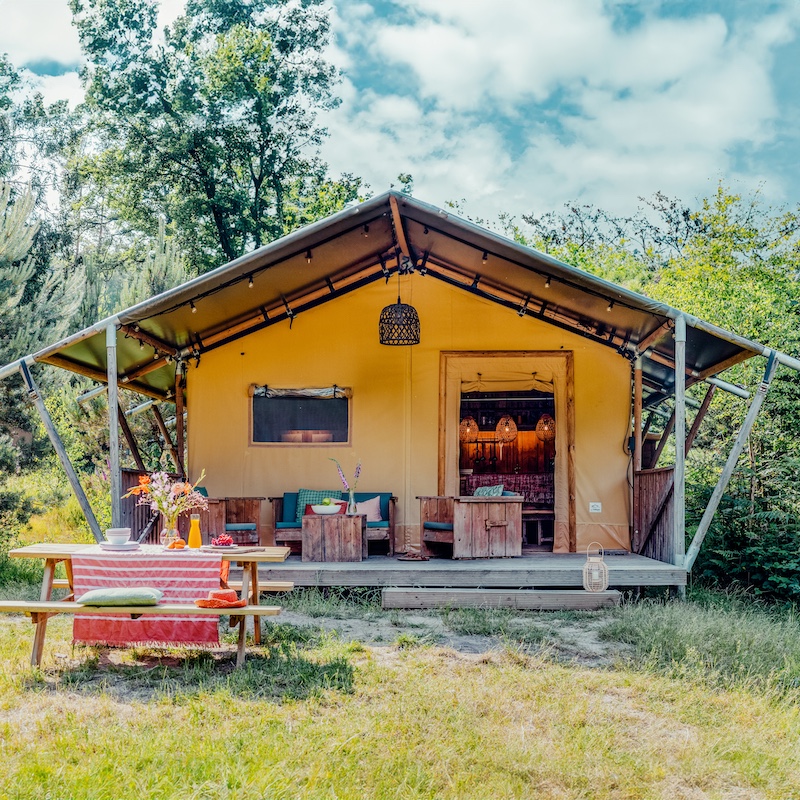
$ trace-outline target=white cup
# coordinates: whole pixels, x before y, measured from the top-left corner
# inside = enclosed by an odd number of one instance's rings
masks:
[[[124,544],[129,541],[131,534],[131,528],[110,528],[105,531],[106,540],[111,544]]]

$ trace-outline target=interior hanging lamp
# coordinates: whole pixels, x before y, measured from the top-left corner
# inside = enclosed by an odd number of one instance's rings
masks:
[[[499,419],[495,431],[495,440],[499,443],[500,453],[500,457],[502,460],[503,448],[504,445],[514,441],[517,437],[518,431],[517,426],[513,419],[510,415],[506,414]]]
[[[400,272],[398,268],[398,295],[397,302],[384,308],[381,312],[379,320],[379,338],[380,344],[392,346],[411,345],[420,344],[420,321],[416,309],[412,306],[401,302],[400,293]]]
[[[465,443],[473,443],[477,442],[478,436],[478,423],[473,417],[467,416],[461,420],[459,427],[459,441]]]
[[[542,441],[552,441],[555,437],[555,421],[551,415],[545,413],[541,416],[536,425],[535,431],[538,438]]]

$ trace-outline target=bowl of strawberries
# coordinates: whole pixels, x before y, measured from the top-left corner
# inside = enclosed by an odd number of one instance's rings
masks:
[[[212,538],[211,542],[211,546],[215,548],[226,548],[235,547],[233,539],[230,535],[226,533],[221,533],[218,537]]]

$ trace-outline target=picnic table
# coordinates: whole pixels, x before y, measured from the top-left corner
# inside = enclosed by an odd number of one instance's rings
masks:
[[[39,662],[46,632],[47,618],[63,609],[64,613],[85,613],[74,600],[74,579],[72,559],[78,553],[88,554],[100,550],[97,545],[58,543],[40,543],[10,550],[9,556],[16,558],[36,558],[44,560],[45,566],[41,588],[39,604],[47,603],[46,614],[40,608],[35,610],[36,603],[31,603],[28,611],[23,608],[24,603],[14,604],[16,610],[35,613],[36,630],[34,641],[32,660],[35,665]],[[247,609],[235,609],[233,613],[254,617],[254,640],[256,644],[260,643],[260,626],[256,617],[268,612],[259,610],[259,595],[262,590],[285,591],[292,589],[294,584],[274,582],[260,586],[258,576],[258,564],[266,562],[278,562],[286,559],[290,551],[289,547],[255,547],[212,551],[223,561],[234,562],[242,566],[242,580],[240,598],[248,601]],[[70,593],[63,601],[52,602],[52,588],[64,585],[55,579],[56,565],[64,563],[66,574],[66,587]],[[191,604],[171,605],[173,613],[202,613]],[[146,546],[141,549],[146,553],[162,551],[162,547]],[[106,613],[128,614],[131,609],[120,607]],[[241,651],[244,643],[244,618],[242,618],[240,633]],[[150,607],[141,613],[161,614]],[[124,553],[128,559],[135,558],[135,552]]]

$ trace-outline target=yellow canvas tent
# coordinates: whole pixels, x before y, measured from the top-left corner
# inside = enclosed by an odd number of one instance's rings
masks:
[[[563,263],[416,199],[391,191],[308,226],[187,283],[119,313],[0,370],[0,377],[20,369],[35,394],[29,366],[39,361],[77,372],[108,386],[111,416],[115,419],[118,387],[177,404],[180,457],[183,408],[188,409],[188,472],[191,477],[206,469],[209,492],[222,496],[274,495],[304,487],[326,489],[338,486],[332,457],[351,469],[359,458],[364,465],[359,490],[393,492],[398,498],[398,542],[412,545],[419,539],[418,495],[458,494],[460,397],[480,384],[505,393],[519,388],[551,392],[556,422],[554,454],[554,550],[578,551],[594,540],[611,549],[642,549],[661,524],[669,551],[658,556],[679,564],[683,557],[683,456],[686,433],[685,388],[702,381],[747,396],[717,376],[728,367],[752,356],[770,356],[766,387],[778,362],[797,370],[796,360]],[[324,433],[266,442],[254,436],[254,385],[296,390],[336,386],[348,389],[346,436],[338,442]],[[642,463],[642,414],[673,397],[677,463],[668,483],[651,483]],[[379,342],[378,317],[399,297],[419,313],[420,344],[391,348]],[[116,426],[112,425],[112,463],[119,468]],[[636,497],[636,485],[649,486],[647,504]],[[748,420],[756,414],[766,390],[755,396]],[[640,529],[645,505],[650,516],[646,533]],[[273,522],[265,506],[263,523],[268,531]]]

